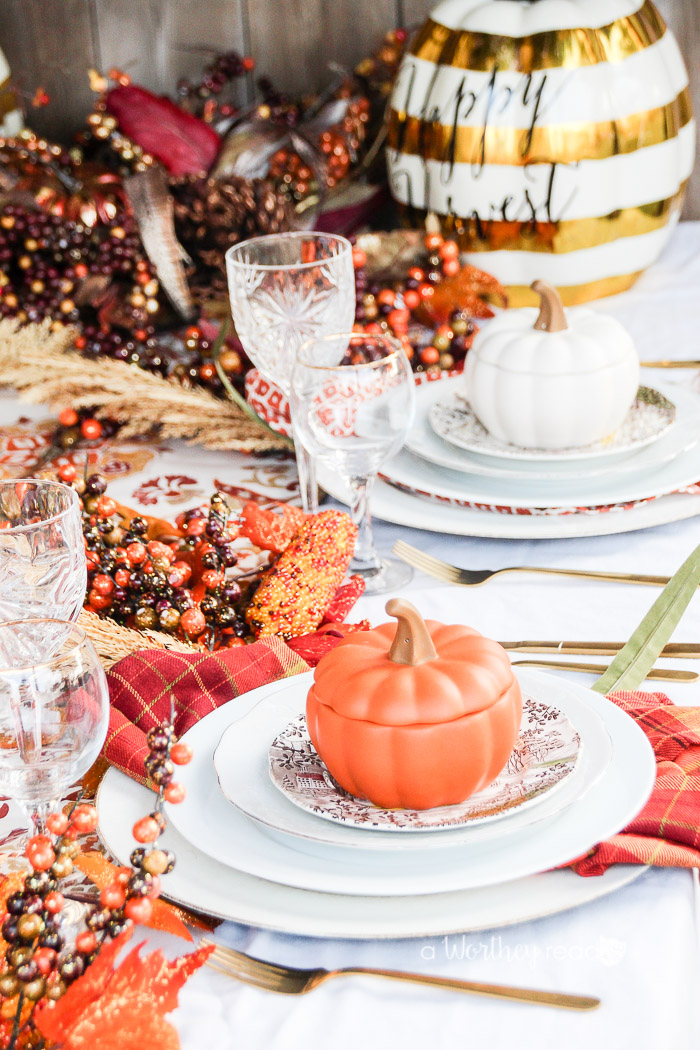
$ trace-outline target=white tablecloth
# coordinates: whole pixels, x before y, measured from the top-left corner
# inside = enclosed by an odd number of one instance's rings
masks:
[[[218,1050],[303,1050],[320,1044],[330,1050],[400,1046],[404,1049],[518,1046],[522,1050],[592,1047],[696,1049],[700,1043],[700,1015],[695,1007],[700,970],[693,877],[687,872],[653,869],[623,890],[574,911],[495,932],[456,937],[373,943],[325,941],[277,935],[227,923],[218,933],[219,940],[261,957],[301,966],[374,965],[600,995],[602,1009],[587,1015],[496,1002],[364,978],[338,980],[300,999],[260,992],[204,968],[185,986],[175,1018],[184,1050],[216,1046]],[[422,576],[406,591],[427,617],[470,624],[499,640],[528,637],[626,639],[658,593],[657,589],[520,576],[500,578],[476,590],[442,587]],[[508,564],[560,565],[671,574],[700,540],[700,518],[643,532],[603,538],[551,541],[492,541],[446,536],[376,523],[378,545],[387,552],[398,535],[423,549],[465,566],[497,568]],[[636,338],[641,358],[700,357],[700,224],[681,225],[662,261],[629,292],[595,306],[621,319]],[[168,492],[196,482],[181,472],[193,469],[168,453],[169,475],[160,457],[161,477],[138,490],[156,492],[159,502],[149,512],[167,514]],[[697,641],[700,636],[700,598],[695,598],[676,633],[677,640]],[[645,372],[645,382],[694,383],[695,372]],[[700,704],[700,687],[684,685],[667,690],[677,703]],[[362,599],[356,614],[381,623],[384,599]],[[134,484],[127,478],[114,487],[116,497],[134,503]],[[210,457],[214,477],[220,477],[224,457]],[[183,945],[168,940],[167,951],[180,951]]]

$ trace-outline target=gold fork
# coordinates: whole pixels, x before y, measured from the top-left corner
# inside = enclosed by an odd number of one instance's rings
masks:
[[[394,545],[393,552],[397,557],[421,571],[443,581],[463,586],[478,586],[498,575],[506,573],[530,573],[574,577],[657,586],[664,586],[670,581],[668,576],[646,575],[571,569],[557,569],[529,566],[515,566],[492,570],[471,570],[459,568],[425,553],[399,539]]]
[[[206,963],[212,968],[258,988],[279,993],[297,995],[309,992],[331,978],[354,975],[370,975],[406,982],[448,989],[501,999],[545,1005],[574,1010],[594,1010],[600,1005],[600,1000],[593,997],[506,986],[502,985],[423,975],[390,970],[356,967],[351,967],[333,970],[292,968],[263,961],[231,949],[217,945]],[[200,944],[208,945],[214,943],[203,938]]]

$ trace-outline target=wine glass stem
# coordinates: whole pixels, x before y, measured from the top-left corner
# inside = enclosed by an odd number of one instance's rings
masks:
[[[26,808],[31,819],[32,834],[46,834],[46,822],[49,816],[54,810],[57,804],[57,799],[51,799],[47,801],[34,802]]]
[[[295,448],[300,490],[303,510],[307,513],[318,513],[318,491],[315,464],[308,452],[297,437],[295,441]]]
[[[381,570],[381,562],[374,545],[369,505],[370,491],[375,477],[351,477],[350,484],[352,494],[351,511],[351,517],[358,530],[355,546],[354,554],[349,567],[351,573],[372,574]]]

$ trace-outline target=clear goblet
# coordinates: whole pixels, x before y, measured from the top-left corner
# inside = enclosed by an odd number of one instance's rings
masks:
[[[109,697],[106,677],[97,654],[85,632],[74,624],[52,619],[31,619],[0,624],[0,794],[19,802],[30,818],[35,832],[43,832],[45,821],[55,804],[88,770],[98,755],[106,736],[109,710]]]
[[[77,493],[71,488],[53,481],[28,479],[0,481],[0,620],[9,621],[34,617],[45,617],[67,620],[76,620],[84,601],[87,575],[80,503]]]
[[[263,375],[289,395],[292,369],[296,352],[303,342],[352,328],[355,309],[355,288],[351,244],[344,237],[314,232],[294,232],[254,238],[235,245],[226,252],[226,259],[231,306],[237,334],[247,354]],[[306,511],[315,512],[319,506],[313,465],[298,440],[296,424],[293,420],[299,477],[303,506]]]
[[[311,456],[344,478],[351,491],[351,515],[359,531],[349,571],[364,577],[366,593],[382,593],[399,588],[412,578],[412,570],[405,563],[379,556],[374,546],[369,505],[371,487],[380,465],[401,447],[411,425],[414,412],[414,378],[408,359],[398,343],[389,337],[347,333],[332,335],[303,344],[298,351],[292,375],[291,403],[296,429],[301,441]]]

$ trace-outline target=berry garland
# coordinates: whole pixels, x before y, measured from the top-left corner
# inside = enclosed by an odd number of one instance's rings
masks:
[[[11,1034],[2,1045],[11,1050],[18,1046],[46,1045],[41,1036],[41,1011],[63,997],[70,985],[86,975],[106,941],[119,937],[133,923],[146,924],[152,917],[153,903],[161,894],[161,876],[171,871],[176,861],[171,851],[157,847],[157,840],[165,829],[163,802],[176,804],[184,800],[185,790],[174,778],[175,767],[189,763],[193,754],[189,745],[176,741],[171,712],[171,724],[151,729],[147,736],[149,751],[144,767],[158,796],[153,810],[134,824],[133,836],[140,845],[130,855],[131,866],[117,868],[115,879],[101,890],[97,904],[88,913],[84,928],[75,936],[73,945],[69,945],[61,928],[61,914],[72,891],[61,892],[61,882],[73,873],[75,859],[80,852],[79,836],[94,832],[98,824],[97,812],[93,805],[77,802],[69,812],[53,812],[46,821],[46,834],[34,834],[27,843],[25,854],[31,868],[21,888],[7,897],[1,931],[7,946],[0,965],[0,1017],[6,1022],[13,1021]]]

